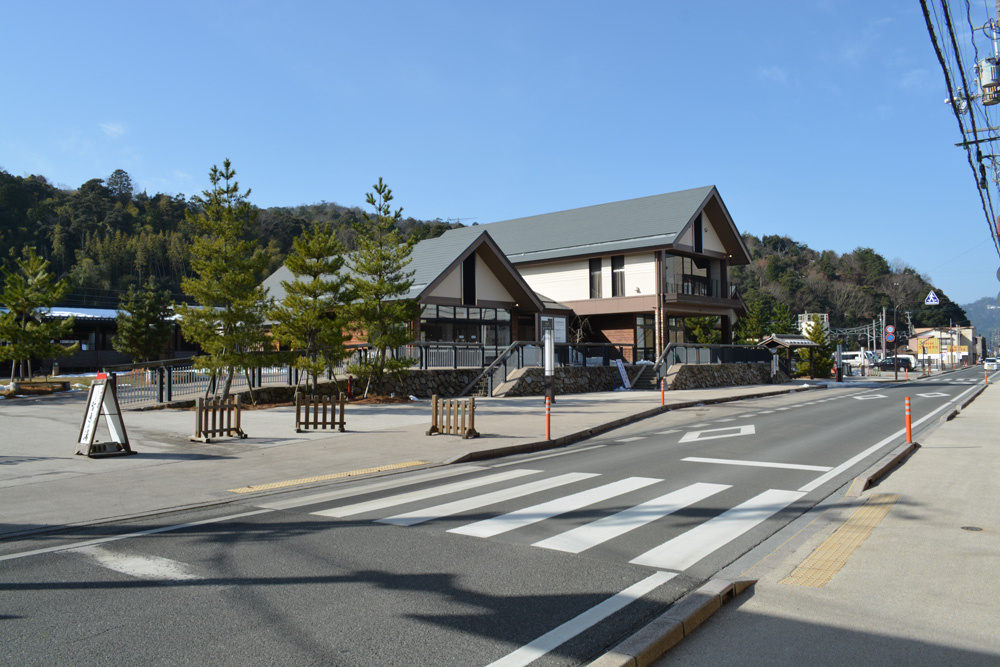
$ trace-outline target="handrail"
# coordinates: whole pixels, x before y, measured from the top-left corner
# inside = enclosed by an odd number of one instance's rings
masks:
[[[484,376],[494,371],[497,366],[508,358],[517,346],[525,343],[521,341],[514,341],[488,366],[471,382],[457,395],[460,397],[466,395],[468,391],[478,384]]]

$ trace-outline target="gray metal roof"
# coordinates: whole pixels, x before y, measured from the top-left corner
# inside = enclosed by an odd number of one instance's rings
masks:
[[[399,297],[419,299],[424,291],[450,267],[454,264],[474,245],[482,247],[478,242],[482,236],[490,237],[485,227],[474,227],[469,229],[475,233],[456,236],[445,236],[423,240],[413,246],[410,263],[405,268],[405,272],[412,272],[413,283],[408,293]],[[286,293],[281,281],[290,282],[295,278],[288,268],[283,265],[262,282],[262,286],[269,290],[269,295],[277,301],[282,300]],[[516,278],[526,298],[535,300],[538,308],[542,307],[541,303],[500,252],[496,249],[488,251],[498,258]]]
[[[600,254],[667,246],[673,243],[679,234],[704,207],[713,194],[718,195],[713,185],[688,190],[491,223],[485,225],[449,230],[442,238],[467,238],[478,233],[485,227],[510,260],[515,263],[556,259],[589,254]]]

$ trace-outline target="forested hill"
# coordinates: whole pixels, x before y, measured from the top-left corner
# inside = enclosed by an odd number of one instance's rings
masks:
[[[847,328],[868,324],[881,317],[883,306],[891,319],[894,304],[898,306],[898,321],[902,330],[907,321],[905,313],[909,311],[913,327],[942,326],[967,320],[966,312],[926,279],[907,265],[889,262],[874,249],[860,247],[841,256],[830,250],[816,251],[785,236],[767,235],[760,238],[744,233],[743,238],[751,254],[751,264],[732,268],[732,279],[738,283],[741,294],[748,305],[763,304],[765,312],[772,310],[776,304],[786,304],[791,313],[828,313],[832,328]],[[924,300],[933,288],[941,303],[937,306],[924,306]]]
[[[51,270],[73,282],[76,305],[116,306],[119,294],[133,284],[144,283],[151,275],[180,299],[180,279],[190,274],[189,247],[194,231],[186,221],[184,212],[194,204],[183,195],[135,193],[128,173],[119,169],[106,178],[93,178],[74,190],[57,189],[42,176],[18,177],[0,169],[0,263],[8,268],[24,247],[35,247],[38,253],[51,261]],[[310,205],[257,209],[256,221],[250,234],[269,259],[265,277],[282,264],[294,238],[315,221],[329,221],[348,250],[354,249],[352,223],[361,217],[361,209],[325,202]],[[436,237],[458,224],[404,218],[399,225],[405,235],[417,239]]]

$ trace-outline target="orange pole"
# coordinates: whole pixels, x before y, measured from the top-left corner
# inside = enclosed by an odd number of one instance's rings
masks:
[[[910,397],[905,397],[905,412],[906,434],[906,444],[912,444],[911,410]]]
[[[984,368],[984,380],[986,385],[990,384],[989,383],[988,378],[988,373]]]
[[[665,403],[665,377],[661,379],[661,406],[666,404]]]
[[[545,424],[546,440],[551,440],[551,400],[549,396],[546,396],[546,400],[545,403],[546,407],[545,416]]]
[[[906,373],[905,378],[908,382],[909,377],[908,376],[908,368],[906,368],[905,371]]]

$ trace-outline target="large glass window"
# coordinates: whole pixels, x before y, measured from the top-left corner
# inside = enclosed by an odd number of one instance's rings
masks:
[[[602,258],[593,258],[589,260],[589,272],[590,298],[602,298],[602,293],[601,275],[602,267]]]
[[[510,311],[502,309],[440,306],[426,308],[420,322],[421,335],[420,340],[426,342],[449,342],[471,344],[480,344],[508,346],[511,341]]]
[[[612,282],[612,296],[616,297],[625,296],[625,259],[623,255],[611,256]]]

